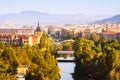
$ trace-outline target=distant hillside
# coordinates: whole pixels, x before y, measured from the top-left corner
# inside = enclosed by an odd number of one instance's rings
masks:
[[[82,14],[70,15],[53,14],[46,13],[34,11],[23,11],[23,12],[16,14],[10,14],[0,15],[0,24],[11,23],[25,24],[34,23],[38,21],[39,20],[41,24],[83,24],[88,23],[93,21],[93,19],[90,19],[92,18],[86,16]]]
[[[95,22],[93,23],[100,24],[105,24],[109,23],[114,24],[120,24],[120,15],[117,15],[115,16],[101,20]]]

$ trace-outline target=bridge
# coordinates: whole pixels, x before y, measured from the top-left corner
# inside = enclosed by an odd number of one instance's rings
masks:
[[[56,60],[59,62],[75,62],[75,60]]]
[[[61,43],[68,42],[74,42],[74,40],[72,39],[67,39],[69,40],[64,40],[60,42],[54,42],[56,45],[60,45]]]
[[[66,54],[66,55],[70,54],[74,54],[74,51],[57,51],[57,54]]]

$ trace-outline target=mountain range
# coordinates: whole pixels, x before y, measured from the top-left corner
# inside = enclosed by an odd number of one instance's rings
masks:
[[[0,15],[0,24],[12,23],[19,24],[33,24],[37,22],[39,20],[40,23],[43,24],[86,24],[94,22],[97,23],[105,23],[109,22],[113,23],[113,21],[118,23],[120,23],[120,15],[115,16],[111,18],[107,18],[111,16],[107,15],[99,16],[87,16],[83,14],[68,15],[66,14],[67,15],[59,14],[53,14],[41,12],[35,11],[25,11],[18,13],[14,14],[12,13],[8,14]],[[108,19],[103,19],[106,18]]]
[[[108,18],[96,21],[96,22],[93,23],[97,24],[110,24],[108,23],[115,24],[120,24],[120,14],[109,18]]]

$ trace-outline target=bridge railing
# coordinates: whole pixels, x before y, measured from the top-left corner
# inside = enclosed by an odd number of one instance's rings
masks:
[[[74,51],[57,51],[57,54],[74,54]]]

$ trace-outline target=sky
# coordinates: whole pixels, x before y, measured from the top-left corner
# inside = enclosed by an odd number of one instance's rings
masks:
[[[18,13],[23,11],[32,10],[36,11],[49,13],[54,14],[81,14],[94,16],[99,15],[113,15],[120,14],[120,0],[0,0],[0,15],[10,13]]]

